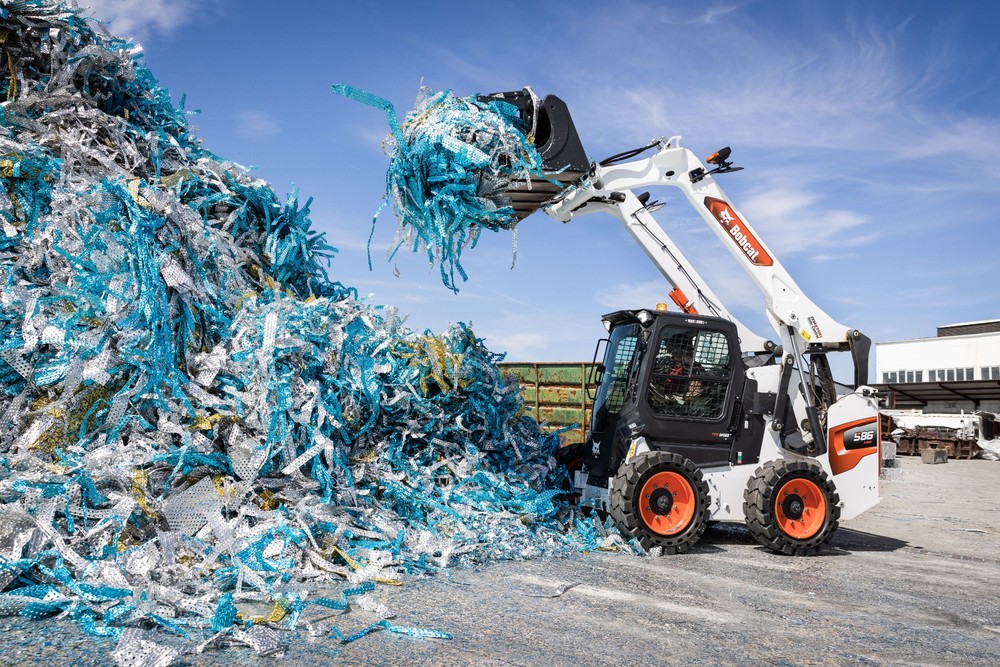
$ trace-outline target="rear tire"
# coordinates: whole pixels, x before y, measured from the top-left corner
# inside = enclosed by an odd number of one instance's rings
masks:
[[[638,454],[620,467],[612,483],[609,512],[624,535],[635,538],[646,550],[660,546],[665,554],[676,554],[685,552],[700,539],[705,530],[709,513],[709,491],[700,469],[688,459],[678,454],[664,451],[649,451]]]
[[[833,483],[817,463],[804,461],[776,460],[761,466],[749,481],[744,494],[744,514],[751,533],[759,543],[779,553],[798,556],[814,555],[827,545],[838,526],[841,512],[839,496]]]

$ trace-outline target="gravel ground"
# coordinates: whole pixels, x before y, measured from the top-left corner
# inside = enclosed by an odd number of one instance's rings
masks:
[[[453,639],[416,639],[382,630],[343,647],[330,639],[289,632],[284,657],[260,658],[247,649],[211,650],[180,662],[192,666],[271,665],[622,665],[654,660],[671,664],[878,665],[1000,665],[1000,463],[978,460],[925,466],[918,458],[901,458],[901,474],[883,484],[881,505],[842,526],[828,551],[813,558],[784,557],[760,548],[742,526],[715,525],[688,555],[655,558],[606,553],[586,553],[572,558],[500,563],[476,569],[454,569],[445,576],[409,580],[401,589],[381,586],[375,594],[396,613],[396,625],[428,627],[449,632]],[[111,666],[114,641],[87,637],[71,623],[0,618],[0,664]],[[336,620],[344,634],[363,628],[374,619],[356,609]]]

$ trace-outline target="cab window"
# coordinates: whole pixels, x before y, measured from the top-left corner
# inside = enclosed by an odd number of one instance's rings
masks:
[[[666,418],[685,418],[699,420],[718,420],[724,415],[732,362],[728,340],[722,332],[668,326],[663,332],[656,347],[656,355],[648,386],[647,397],[648,406],[656,416]]]

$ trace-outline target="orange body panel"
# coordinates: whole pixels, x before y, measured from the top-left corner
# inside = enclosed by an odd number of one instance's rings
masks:
[[[866,418],[838,425],[829,431],[829,457],[831,470],[835,476],[855,468],[863,458],[878,453],[880,437],[877,417],[866,417]]]

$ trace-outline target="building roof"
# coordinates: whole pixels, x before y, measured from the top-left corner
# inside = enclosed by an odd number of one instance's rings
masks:
[[[984,320],[968,322],[950,324],[946,325],[941,325],[937,328],[944,328],[961,327],[974,325],[993,324],[995,323],[1000,324],[1000,319],[992,319],[988,320]]]
[[[911,339],[905,339],[893,341],[876,341],[876,345],[885,345],[899,343],[909,343],[934,340],[947,339],[959,336],[979,336],[1000,333],[1000,319],[992,319],[942,325],[938,326],[936,336],[932,337],[922,337]]]
[[[903,344],[934,341],[952,341],[957,338],[964,338],[968,339],[975,338],[982,338],[997,337],[1000,332],[1000,328],[996,331],[985,331],[965,333],[953,333],[931,337],[898,340],[892,341],[876,341],[875,346]]]
[[[971,334],[1000,332],[1000,320],[991,320],[989,321],[971,322],[967,323],[938,326],[937,333],[939,337],[947,337]]]
[[[918,409],[922,408],[932,401],[973,401],[977,410],[983,401],[1000,401],[1000,380],[977,380],[973,381],[898,383],[887,383],[870,385],[878,389],[881,395],[887,397],[890,407],[902,409],[914,408]]]

